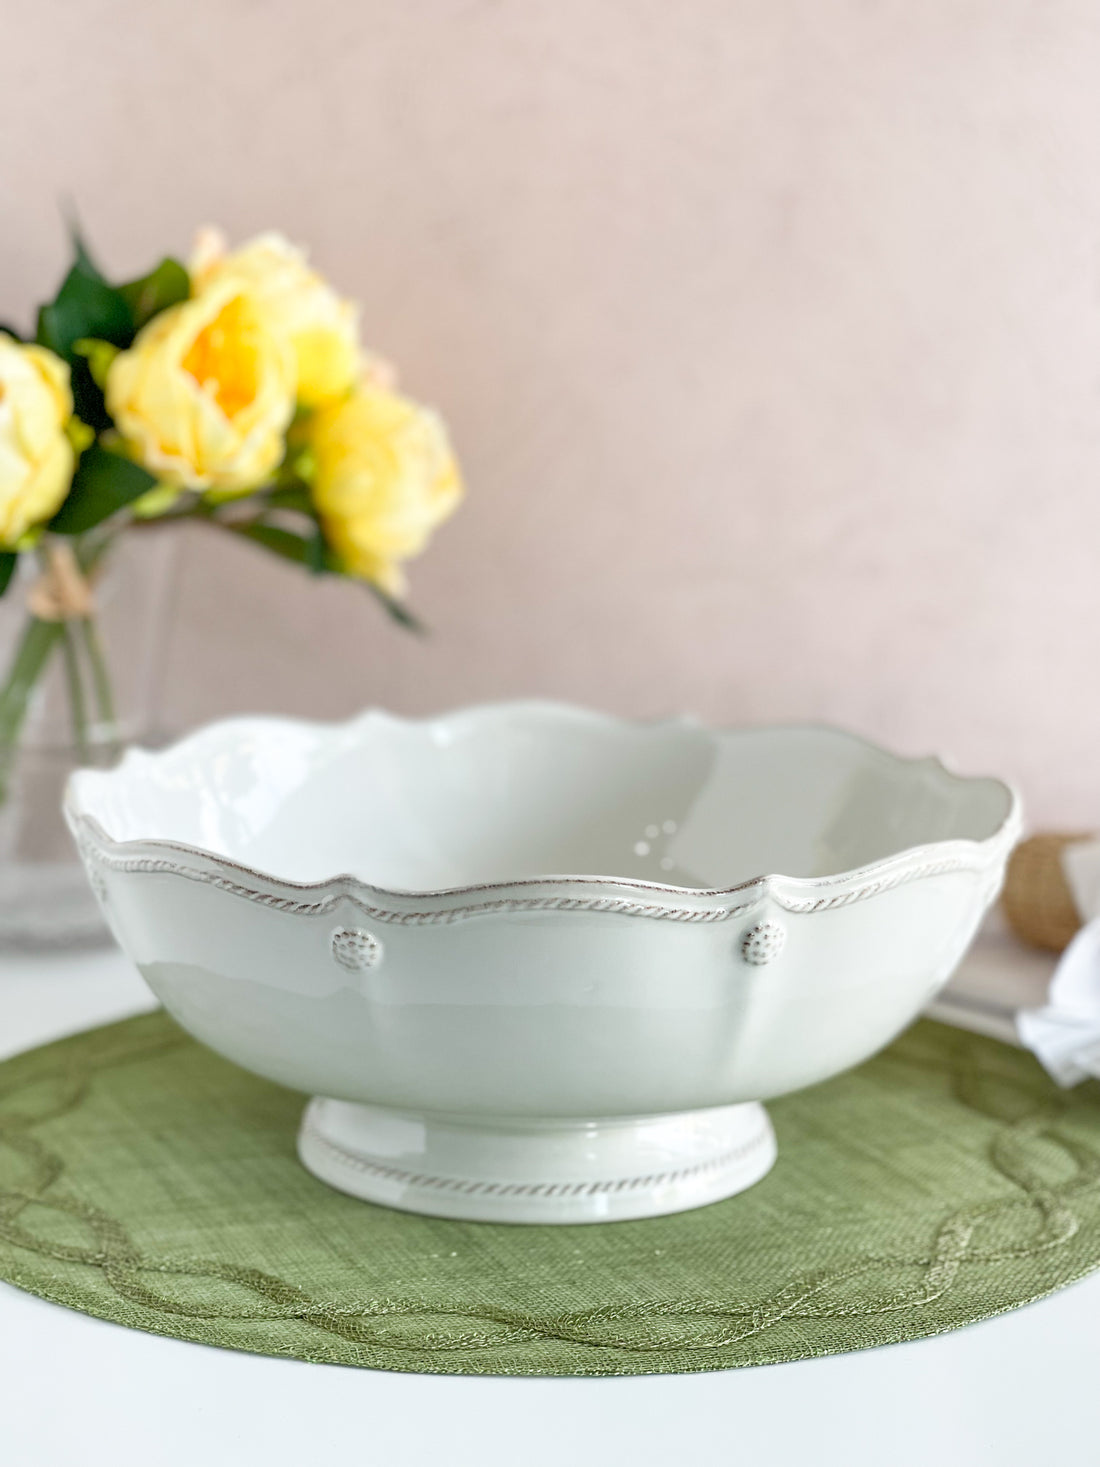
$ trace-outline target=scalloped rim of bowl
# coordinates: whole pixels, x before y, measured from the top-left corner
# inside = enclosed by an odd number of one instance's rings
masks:
[[[902,756],[850,730],[822,722],[714,727],[689,714],[657,719],[632,719],[551,700],[492,701],[418,719],[373,707],[340,722],[268,715],[240,716],[209,722],[161,750],[129,749],[114,769],[75,771],[66,788],[63,810],[80,850],[110,870],[172,873],[215,885],[268,906],[319,915],[346,899],[375,920],[405,924],[452,920],[467,915],[517,909],[585,909],[690,921],[717,921],[742,915],[768,897],[786,911],[806,913],[843,906],[922,877],[966,870],[980,872],[998,865],[1018,839],[1022,826],[1021,802],[1013,785],[996,776],[960,775],[940,755]],[[80,786],[87,779],[118,778],[137,765],[173,756],[222,729],[279,725],[330,731],[335,737],[375,720],[411,727],[450,727],[505,711],[564,717],[628,729],[696,727],[717,737],[743,732],[800,731],[838,735],[899,766],[930,769],[952,784],[993,783],[1005,794],[1006,811],[997,829],[982,839],[956,838],[915,845],[850,870],[813,877],[761,874],[728,887],[698,888],[624,877],[562,873],[432,889],[406,890],[375,885],[347,872],[307,882],[281,877],[201,847],[157,836],[116,839],[81,805]],[[259,885],[260,890],[242,884],[237,877]]]

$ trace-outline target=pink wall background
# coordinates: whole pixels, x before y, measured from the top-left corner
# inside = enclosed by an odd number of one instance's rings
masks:
[[[646,715],[687,708],[722,721],[824,717],[915,752],[944,749],[962,765],[1016,777],[1036,821],[1100,827],[1100,10],[1088,0],[555,0],[417,0],[157,0],[38,0],[7,15],[0,109],[0,315],[24,320],[64,267],[58,199],[73,196],[105,267],[135,274],[211,219],[239,237],[272,225],[312,244],[316,261],[363,306],[368,340],[401,364],[407,389],[443,408],[465,461],[470,503],[413,570],[414,602],[436,631],[421,644],[392,629],[356,589],[312,583],[260,554],[195,533],[185,544],[180,612],[169,667],[170,715],[179,723],[258,707],[337,716],[373,700],[414,713],[474,699],[540,692]]]

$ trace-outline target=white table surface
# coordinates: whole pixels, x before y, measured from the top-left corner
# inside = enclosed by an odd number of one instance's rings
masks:
[[[770,1467],[956,1467],[1030,1467],[1060,1457],[1085,1467],[1100,1461],[1100,1278],[1098,1274],[1037,1304],[932,1340],[787,1365],[697,1375],[585,1380],[428,1377],[275,1360],[145,1335],[80,1315],[0,1284],[0,1464],[6,1467],[315,1467],[327,1460],[404,1467],[426,1464],[540,1467],[758,1462]],[[120,954],[105,952],[89,957],[0,959],[0,1051],[7,1053],[154,1005],[148,991]],[[998,1028],[997,999],[991,978],[1017,961],[1001,939],[980,946],[956,988],[959,1008]],[[1038,1000],[1050,964],[1020,958],[1011,976],[1014,1001]]]

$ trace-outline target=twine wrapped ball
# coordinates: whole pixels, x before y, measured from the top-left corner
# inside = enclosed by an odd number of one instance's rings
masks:
[[[1062,866],[1062,853],[1069,844],[1094,838],[1089,832],[1039,834],[1021,842],[1010,857],[1002,899],[1002,907],[1010,928],[1019,939],[1033,946],[1059,952],[1067,946],[1083,923]]]

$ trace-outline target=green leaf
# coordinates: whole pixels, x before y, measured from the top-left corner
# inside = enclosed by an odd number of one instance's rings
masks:
[[[307,537],[286,529],[257,520],[238,524],[224,523],[223,527],[260,545],[278,555],[317,572],[331,572],[337,569],[322,539],[320,558],[315,544],[316,536]]]
[[[0,598],[4,595],[15,571],[18,560],[18,554],[10,551],[0,552]]]
[[[111,425],[104,405],[102,393],[93,380],[87,364],[74,350],[75,344],[86,337],[100,339],[118,347],[128,346],[133,339],[134,325],[131,309],[125,298],[108,284],[91,260],[78,236],[74,236],[76,258],[54,301],[40,308],[36,340],[70,363],[72,370],[72,390],[78,415],[98,431]]]
[[[67,360],[72,360],[74,343],[84,338],[101,339],[119,347],[128,346],[134,334],[133,318],[129,304],[120,292],[112,288],[98,273],[91,274],[79,261],[70,269],[54,301],[42,307],[39,313],[37,341]]]
[[[183,265],[172,257],[166,257],[144,277],[118,287],[118,293],[126,302],[131,314],[135,330],[139,330],[160,312],[189,298],[191,291],[189,275]]]
[[[288,534],[293,537],[293,542],[278,542],[286,545],[290,557],[298,559],[314,574],[339,573],[340,568],[334,556],[330,553],[316,508],[308,489],[302,484],[276,485],[264,496],[261,514],[252,523],[266,534],[275,529],[279,538]],[[280,522],[289,517],[292,525],[289,529]],[[295,516],[301,516],[305,523],[295,521]]]
[[[306,565],[313,574],[317,575],[322,574],[332,569],[328,548],[321,525],[317,523],[314,527],[313,532],[306,538]]]
[[[268,506],[275,509],[283,509],[301,513],[315,520],[316,512],[311,495],[306,487],[296,484],[278,487],[272,490],[267,497]]]
[[[303,536],[283,528],[258,521],[240,523],[223,523],[223,527],[293,562],[317,573],[344,574],[340,563],[325,543],[319,527],[315,536]],[[365,585],[381,604],[394,621],[408,630],[423,634],[427,629],[411,610],[372,583],[358,582]]]
[[[427,634],[428,627],[406,606],[372,583],[366,582],[367,587],[394,621],[403,628],[420,635]]]
[[[93,445],[81,456],[69,494],[48,527],[56,533],[70,535],[82,534],[125,507],[150,490],[157,482],[154,476],[132,461],[110,451],[98,443]]]

